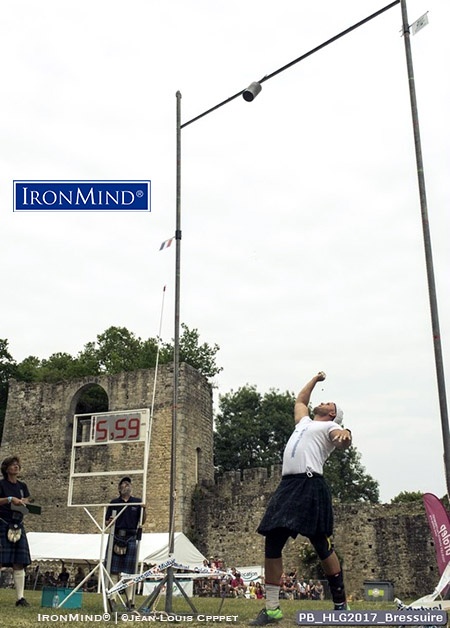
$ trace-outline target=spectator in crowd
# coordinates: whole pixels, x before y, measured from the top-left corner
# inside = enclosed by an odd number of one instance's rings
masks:
[[[248,594],[250,599],[256,599],[256,583],[253,581],[252,580],[249,584],[248,589]]]
[[[77,586],[81,584],[85,577],[85,573],[83,568],[80,566],[78,566],[74,579],[74,583],[76,587]]]
[[[294,599],[295,584],[293,580],[290,576],[283,573],[281,579],[280,597],[283,599],[287,599],[291,600]]]
[[[66,567],[63,565],[62,569],[59,575],[58,576],[57,582],[57,586],[64,588],[67,588],[69,585],[70,575]]]
[[[201,597],[210,597],[212,594],[212,588],[210,583],[208,579],[203,579],[199,581],[199,588],[198,595]]]
[[[219,569],[218,564],[219,560],[217,557],[211,556],[209,562],[209,566],[213,569]]]
[[[310,579],[308,585],[308,597],[313,600],[317,599],[316,584],[312,579]]]
[[[229,575],[225,575],[221,577],[220,582],[220,597],[228,597],[229,595],[231,578]]]
[[[47,587],[56,587],[57,585],[57,580],[54,575],[54,571],[46,571],[44,574],[44,586]]]
[[[215,597],[220,597],[220,590],[221,580],[219,576],[215,576],[210,580],[211,586],[211,595]]]
[[[322,582],[319,580],[317,580],[315,586],[315,592],[317,596],[316,600],[317,599],[322,600],[324,599],[324,588]]]
[[[234,576],[230,583],[230,588],[231,594],[235,597],[244,597],[247,588],[239,572],[235,570]]]
[[[260,583],[262,582],[257,581],[256,584],[256,591],[255,591],[257,600],[258,599],[263,599],[265,595],[265,592],[262,584]]]
[[[307,585],[305,580],[302,575],[297,581],[296,586],[297,599],[303,600],[308,598],[308,590]]]
[[[94,576],[96,575],[92,574],[87,581],[84,586],[84,591],[89,592],[97,592],[98,588],[98,579]]]

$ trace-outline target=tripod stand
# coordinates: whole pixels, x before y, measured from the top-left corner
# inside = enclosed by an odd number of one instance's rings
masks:
[[[89,582],[96,572],[98,572],[98,580],[96,586],[97,592],[102,593],[103,607],[104,613],[113,612],[117,609],[108,595],[109,591],[115,584],[110,574],[112,557],[114,542],[115,523],[117,519],[125,509],[126,505],[124,507],[118,512],[114,510],[112,520],[105,524],[106,507],[104,507],[103,513],[102,524],[98,523],[94,516],[84,507],[85,511],[101,532],[100,551],[99,562],[77,585],[74,589],[70,591],[69,595],[58,603],[57,608],[63,607],[67,601],[87,583]],[[119,594],[125,610],[131,609],[134,597],[134,587],[131,599],[126,592],[126,603]],[[109,540],[107,547],[107,551],[105,559],[104,544],[105,532]]]
[[[170,615],[172,614],[172,597],[174,586],[176,586],[191,609],[196,616],[199,613],[181,585],[176,579],[173,566],[168,566],[166,575],[145,600],[138,609],[141,614],[148,614],[149,612],[153,612],[153,606],[155,602],[159,597],[165,586],[166,590],[166,601],[169,597],[170,602],[170,606],[166,603],[166,605],[170,610],[165,614]],[[177,613],[178,615],[183,613]]]

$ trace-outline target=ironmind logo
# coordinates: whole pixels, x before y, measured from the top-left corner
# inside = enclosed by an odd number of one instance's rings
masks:
[[[151,187],[151,181],[147,180],[117,181],[24,181],[14,180],[14,211],[151,211],[150,193]]]

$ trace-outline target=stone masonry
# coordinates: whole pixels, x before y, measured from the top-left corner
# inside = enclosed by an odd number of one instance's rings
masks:
[[[395,596],[406,599],[417,597],[433,591],[439,579],[433,543],[422,501],[394,505],[381,504],[334,504],[335,518],[335,548],[342,561],[348,594],[357,599],[364,595],[364,581],[393,582]],[[250,565],[263,564],[264,538],[254,532],[281,477],[281,467],[274,467],[269,474],[266,469],[250,469],[243,472],[229,472],[212,485],[204,485],[195,496],[195,508],[196,518],[193,531],[199,549],[206,555],[223,557],[228,565]],[[309,541],[300,535],[295,541],[291,539],[284,550],[284,566],[287,571],[297,568],[300,574],[307,575],[300,557]]]
[[[11,381],[3,437],[0,449],[0,458],[15,454],[20,456],[23,468],[23,476],[36,503],[42,506],[42,516],[27,516],[27,529],[35,531],[72,532],[97,532],[96,528],[81,507],[67,507],[74,417],[80,397],[90,386],[99,386],[106,392],[108,403],[106,411],[151,408],[155,370],[141,370],[112,376],[99,376],[48,384]],[[184,530],[190,520],[192,496],[197,483],[213,481],[213,446],[211,389],[205,378],[189,365],[182,364],[180,368],[177,419],[177,457],[175,527],[176,531]],[[147,510],[146,532],[167,532],[169,525],[171,442],[173,393],[173,367],[170,365],[159,367],[150,442],[146,500]],[[136,445],[107,445],[94,446],[88,466],[94,470],[107,471],[111,468],[144,468],[143,448]],[[74,484],[74,503],[105,503],[118,495],[117,488],[120,477],[112,475],[97,479],[86,478]],[[142,477],[133,476],[134,494],[141,496]],[[89,508],[98,522],[102,519],[103,508]]]
[[[213,420],[211,387],[197,371],[186,364],[180,366],[177,424],[175,531],[184,532],[205,556],[220,556],[228,566],[263,564],[263,539],[255,531],[268,502],[279,481],[281,472],[280,467],[231,472],[215,480],[213,460]],[[99,386],[104,392],[108,411],[151,408],[155,370],[141,370],[112,376],[98,376],[50,384],[11,381],[0,458],[17,453],[22,459],[23,475],[37,504],[42,506],[42,516],[27,515],[27,530],[54,532],[98,532],[82,507],[67,506],[74,415],[80,412],[80,400],[90,387]],[[421,500],[412,503],[396,505],[366,504],[335,504],[335,545],[344,567],[347,590],[353,597],[362,598],[365,581],[389,581],[393,583],[395,595],[406,600],[433,591],[439,578],[433,543]],[[148,465],[146,504],[147,510],[146,532],[168,532],[169,521],[171,445],[173,390],[173,367],[165,364],[158,372]],[[110,465],[130,464],[130,468],[142,466],[142,451],[136,444],[110,446],[98,445],[85,465],[107,471]],[[74,492],[76,499],[92,497],[96,503],[105,502],[116,496],[119,477],[112,475],[96,480],[89,478],[81,481]],[[285,569],[298,568],[301,575],[305,568],[301,558],[309,545],[306,539],[300,537],[289,542],[284,553]],[[134,477],[135,495],[140,495],[141,478]],[[90,509],[98,521],[102,518],[103,508]]]

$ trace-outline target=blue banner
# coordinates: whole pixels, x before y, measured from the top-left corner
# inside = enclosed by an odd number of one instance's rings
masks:
[[[151,180],[135,180],[127,181],[123,180],[81,181],[41,181],[30,181],[14,180],[14,211],[138,211],[151,212]]]

